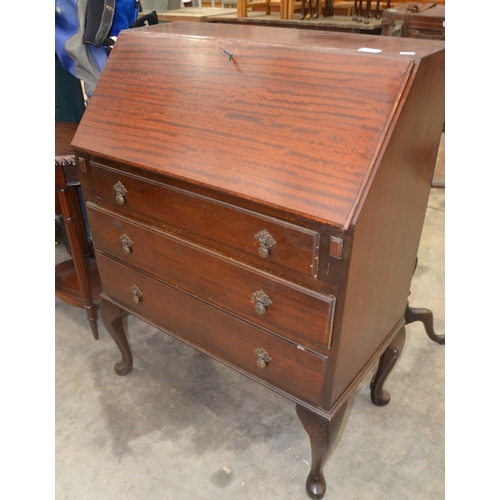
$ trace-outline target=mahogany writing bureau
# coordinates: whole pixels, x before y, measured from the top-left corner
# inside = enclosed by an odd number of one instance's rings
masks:
[[[381,360],[372,384],[372,401],[385,405],[390,398],[382,386],[404,343],[405,310],[420,239],[444,117],[444,43],[385,37],[201,23],[171,23],[121,32],[73,141],[102,283],[101,318],[123,355],[114,370],[121,376],[132,370],[132,356],[124,329],[126,314],[133,314],[295,402],[299,417],[311,440],[312,462],[305,489],[311,498],[322,498],[326,487],[322,469],[331,451],[350,396],[373,365]]]

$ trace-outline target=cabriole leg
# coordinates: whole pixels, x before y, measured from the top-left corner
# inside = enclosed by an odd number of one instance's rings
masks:
[[[405,319],[406,325],[417,321],[421,321],[424,325],[425,330],[429,338],[433,341],[444,346],[445,342],[445,334],[437,335],[434,330],[433,321],[433,314],[431,310],[423,308],[412,308],[407,304],[405,312]]]
[[[101,318],[108,332],[111,336],[118,347],[122,356],[122,358],[114,367],[116,374],[122,376],[127,375],[132,370],[133,364],[133,359],[129,343],[124,329],[127,314],[123,309],[116,305],[103,299],[101,306]]]
[[[313,499],[322,499],[326,491],[326,482],[323,473],[323,467],[331,455],[333,450],[333,446],[338,435],[343,420],[347,405],[347,400],[340,409],[336,412],[331,420],[323,417],[298,404],[296,406],[296,412],[305,430],[309,436],[311,445],[311,468],[306,483],[306,491],[309,497]]]
[[[391,398],[391,397],[388,391],[384,390],[383,385],[388,376],[391,372],[399,358],[405,344],[406,334],[405,327],[403,326],[379,360],[379,367],[372,380],[370,385],[371,393],[371,399],[373,403],[378,406],[384,406],[388,404]]]

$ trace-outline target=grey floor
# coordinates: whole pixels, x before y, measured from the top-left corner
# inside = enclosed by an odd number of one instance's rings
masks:
[[[55,298],[56,372],[56,500],[63,500],[258,500],[306,500],[304,482],[309,470],[310,451],[308,439],[295,413],[294,404],[164,334],[135,318],[129,320],[130,341],[134,357],[134,369],[126,378],[115,375],[113,367],[119,356],[118,350],[100,322],[100,340],[94,342],[83,310],[71,307]],[[359,387],[351,403],[334,453],[324,469],[328,485],[325,500],[444,500],[445,480],[445,347],[428,340],[421,322],[407,326],[407,341],[401,359],[385,385],[393,397],[388,407],[376,407],[370,402],[369,389],[370,373]],[[433,310],[436,333],[444,333],[445,324],[444,269],[445,190],[432,188],[419,253],[419,264],[412,283],[411,305]],[[60,244],[56,249],[56,263],[68,258],[65,248]]]

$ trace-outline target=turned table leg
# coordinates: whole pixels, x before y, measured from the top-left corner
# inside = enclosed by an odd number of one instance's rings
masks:
[[[129,343],[125,331],[125,324],[127,313],[120,307],[104,299],[103,298],[101,305],[101,318],[107,330],[118,347],[122,356],[122,358],[114,367],[116,374],[122,376],[127,375],[132,370],[133,364],[133,359]]]
[[[379,367],[372,380],[370,385],[371,393],[371,399],[373,403],[378,406],[384,406],[388,404],[391,398],[389,392],[384,389],[383,385],[388,376],[391,372],[400,356],[403,349],[406,337],[405,327],[403,326],[381,357],[379,363]]]
[[[296,405],[296,412],[305,430],[309,436],[311,445],[311,469],[306,481],[306,491],[309,497],[313,499],[322,499],[326,491],[326,482],[323,473],[323,468],[332,453],[334,444],[337,437],[343,420],[347,405],[347,400],[334,415],[332,419],[330,420],[315,413],[299,404]]]

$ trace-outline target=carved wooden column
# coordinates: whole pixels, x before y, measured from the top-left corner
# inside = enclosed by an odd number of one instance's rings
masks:
[[[77,189],[79,182],[75,162],[75,157],[71,155],[55,156],[55,186],[58,193],[72,259],[56,265],[56,295],[62,300],[71,305],[85,309],[94,339],[98,339],[98,319],[99,297],[101,287],[95,260],[90,258],[90,251],[87,239],[84,221]],[[56,124],[56,152],[58,148],[57,141],[58,131],[67,132],[63,124]],[[70,134],[74,133],[76,127],[68,127]]]

